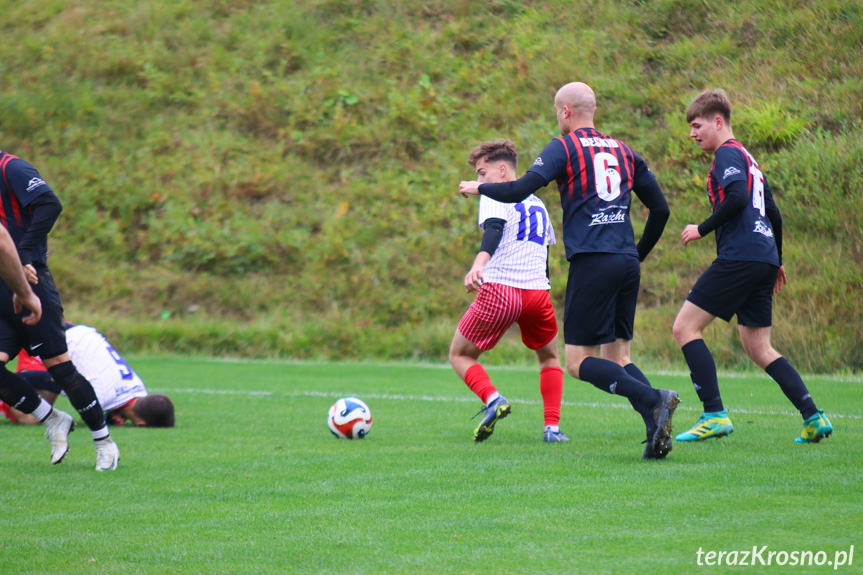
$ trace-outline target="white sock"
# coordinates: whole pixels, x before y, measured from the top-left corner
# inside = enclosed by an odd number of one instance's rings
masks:
[[[501,396],[499,392],[494,392],[488,399],[486,403],[487,407],[489,405],[496,400]]]
[[[106,425],[101,428],[97,430],[90,430],[93,437],[94,441],[98,441],[103,440],[109,438],[109,433],[108,426]]]
[[[40,404],[31,414],[40,420],[40,422],[44,423],[45,419],[51,414],[53,409],[52,405],[45,400],[46,399],[40,397]]]
[[[545,431],[551,431],[557,433],[561,432],[559,426],[555,425],[546,425],[545,427]]]

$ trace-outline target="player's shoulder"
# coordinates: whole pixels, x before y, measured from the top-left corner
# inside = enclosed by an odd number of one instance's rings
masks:
[[[6,153],[0,159],[0,169],[2,169],[3,180],[9,185],[15,186],[16,190],[23,188],[28,194],[37,190],[42,191],[50,188],[47,183],[30,163],[16,156]]]

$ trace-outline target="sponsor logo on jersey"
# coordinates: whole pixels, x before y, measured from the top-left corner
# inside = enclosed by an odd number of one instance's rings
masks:
[[[30,192],[39,187],[47,185],[45,181],[37,177],[35,177],[30,180],[26,189],[27,192]]]
[[[765,236],[770,238],[774,237],[772,230],[760,220],[755,221],[755,227],[753,232],[759,233]]]
[[[612,213],[607,212],[592,214],[592,219],[589,227],[600,225],[617,224],[626,222],[626,210],[619,210]]]
[[[723,179],[726,180],[731,176],[736,175],[741,173],[740,170],[733,166],[730,166],[725,170],[723,175]]]
[[[543,166],[544,164],[541,158],[542,157],[537,157],[533,165],[536,166]]]

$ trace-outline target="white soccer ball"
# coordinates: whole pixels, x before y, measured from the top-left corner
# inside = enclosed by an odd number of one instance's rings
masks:
[[[370,409],[362,400],[352,397],[338,399],[329,410],[327,421],[329,429],[337,438],[354,439],[362,439],[368,434],[372,425],[372,415]]]

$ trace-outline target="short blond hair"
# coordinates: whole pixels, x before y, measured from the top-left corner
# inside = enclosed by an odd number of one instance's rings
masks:
[[[732,110],[730,101],[726,93],[721,89],[707,90],[702,92],[694,98],[687,109],[686,114],[687,123],[691,123],[696,118],[703,118],[707,119],[720,115],[726,123],[730,125],[731,113]]]
[[[481,143],[470,151],[468,161],[469,165],[475,168],[477,163],[483,158],[488,162],[504,161],[512,165],[513,168],[517,168],[518,156],[516,146],[511,140],[505,139],[496,139]]]

